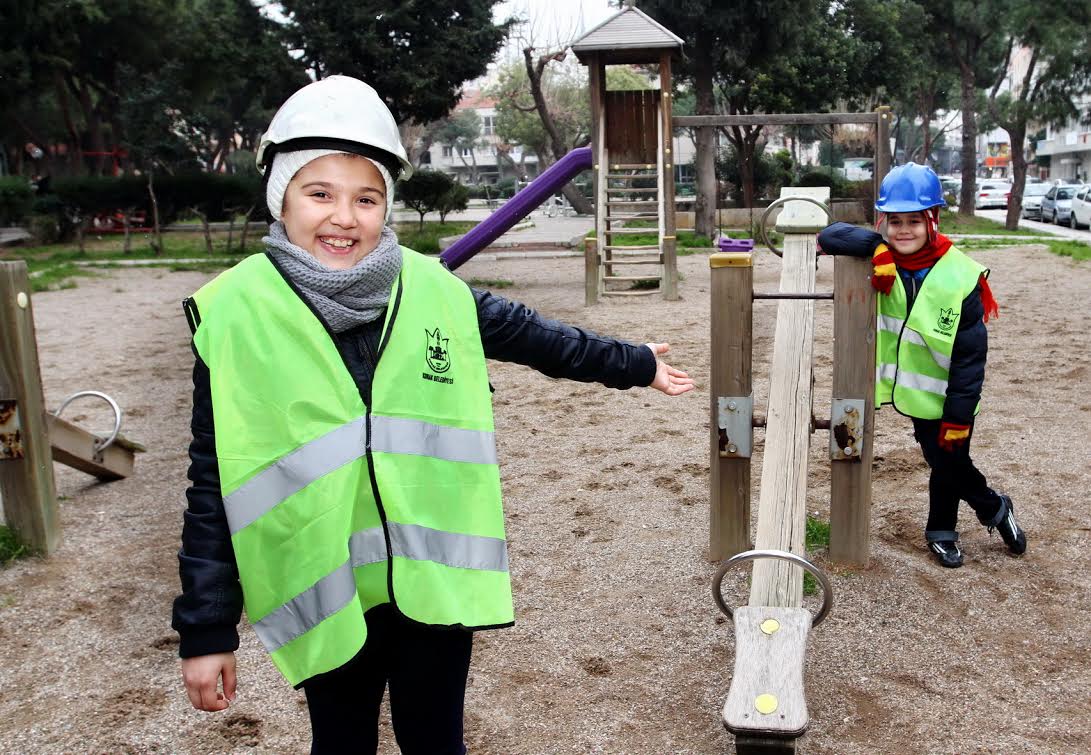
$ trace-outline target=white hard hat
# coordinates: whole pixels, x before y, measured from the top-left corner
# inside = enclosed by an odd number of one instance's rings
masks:
[[[395,179],[411,177],[414,169],[401,142],[397,124],[386,105],[373,88],[362,81],[348,76],[334,75],[310,84],[297,91],[280,107],[260,141],[256,157],[259,170],[264,172],[277,151],[304,149],[334,149],[363,155],[382,163]]]

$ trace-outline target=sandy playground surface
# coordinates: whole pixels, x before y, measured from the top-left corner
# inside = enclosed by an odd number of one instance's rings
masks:
[[[734,749],[719,720],[735,657],[733,635],[709,597],[714,565],[707,561],[708,481],[708,265],[702,257],[681,258],[681,302],[641,296],[583,308],[582,259],[473,261],[460,274],[515,282],[502,292],[567,321],[637,341],[670,340],[674,362],[698,378],[700,389],[678,400],[640,389],[626,392],[548,379],[514,365],[492,364],[517,616],[515,628],[477,635],[467,703],[469,751],[486,755],[724,753]],[[1029,248],[975,253],[990,268],[1003,315],[991,328],[990,370],[973,455],[992,483],[1011,494],[1030,539],[1027,556],[1016,560],[962,508],[965,568],[946,572],[933,562],[922,546],[927,474],[905,419],[887,410],[879,415],[871,567],[833,572],[838,604],[828,621],[811,635],[805,674],[811,722],[803,753],[1079,753],[1091,751],[1091,591],[1091,504],[1089,363],[1091,267]],[[282,681],[246,626],[239,655],[240,701],[224,714],[192,711],[181,685],[169,607],[178,587],[176,560],[186,480],[191,354],[179,301],[211,275],[150,270],[112,270],[73,289],[35,295],[35,315],[48,405],[77,390],[93,387],[113,394],[127,411],[126,433],[149,446],[132,479],[106,484],[57,466],[64,543],[54,558],[20,560],[0,573],[0,753],[306,752],[309,736],[304,698]],[[776,304],[756,304],[755,406],[764,406]],[[825,417],[829,403],[831,307],[817,304],[816,415]],[[809,511],[827,518],[830,489],[825,435],[812,439]],[[779,278],[777,259],[761,254],[755,284],[768,291]],[[92,429],[107,426],[109,418],[89,403],[71,413]],[[818,287],[831,285],[832,262],[822,260]],[[397,752],[384,715],[384,754]],[[745,602],[742,573],[727,588]]]

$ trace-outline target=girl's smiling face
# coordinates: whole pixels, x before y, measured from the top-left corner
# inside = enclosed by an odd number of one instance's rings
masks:
[[[355,155],[333,154],[313,160],[296,173],[285,191],[282,218],[288,238],[292,243],[308,252],[328,268],[340,270],[351,268],[377,247],[385,223],[386,209],[385,182],[377,168],[367,159]]]
[[[924,212],[911,212],[909,213],[892,213],[886,216],[886,237],[887,243],[896,253],[905,255],[917,252],[925,245],[928,239],[928,227]]]

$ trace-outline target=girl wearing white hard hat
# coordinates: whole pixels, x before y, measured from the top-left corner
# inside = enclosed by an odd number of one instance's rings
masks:
[[[286,681],[305,690],[312,725],[312,752],[376,752],[379,704],[388,685],[394,732],[402,753],[463,753],[463,703],[474,631],[510,626],[514,621],[486,358],[523,363],[546,374],[623,389],[648,385],[674,397],[692,390],[692,379],[658,359],[667,344],[633,345],[553,321],[520,304],[468,286],[435,261],[400,246],[390,222],[395,181],[413,173],[389,109],[370,86],[349,77],[333,76],[298,90],[277,112],[258,150],[272,223],[263,254],[255,255],[211,281],[185,302],[196,356],[188,499],[179,557],[183,591],[173,605],[185,687],[195,709],[225,710],[236,695],[237,625],[244,607],[255,632]]]

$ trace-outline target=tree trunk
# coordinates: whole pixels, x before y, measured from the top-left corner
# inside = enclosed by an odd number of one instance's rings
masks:
[[[147,186],[152,208],[153,224],[153,230],[151,244],[152,249],[156,256],[161,256],[163,249],[159,211],[157,199],[154,189],[154,170],[149,170],[147,174]]]
[[[546,101],[542,87],[542,74],[546,65],[552,60],[564,61],[565,51],[540,56],[536,64],[532,58],[533,48],[529,46],[523,50],[525,64],[536,109],[549,137],[549,145],[555,162],[564,157],[567,151],[556,127]],[[571,183],[567,183],[561,191],[577,213],[584,215],[593,215],[595,211],[592,203],[581,194]]]
[[[257,205],[251,205],[246,211],[243,220],[243,226],[240,239],[240,251],[245,255],[248,233],[248,229],[252,213],[255,209]]]
[[[711,238],[716,231],[717,201],[718,192],[715,172],[716,142],[716,127],[701,127],[696,129],[695,160],[696,186],[695,221],[695,233]],[[696,59],[698,64],[695,76],[695,110],[698,115],[715,115],[715,101],[713,91],[713,73],[710,56],[701,54],[699,50]]]
[[[961,85],[960,102],[962,117],[961,188],[959,203],[959,215],[973,217],[975,210],[976,182],[976,141],[977,135],[976,102],[977,92],[973,70],[967,66],[961,66]]]
[[[1018,229],[1021,213],[1022,199],[1024,194],[1027,166],[1024,149],[1025,133],[1026,129],[1025,122],[1022,128],[1006,129],[1009,135],[1013,178],[1012,190],[1009,199],[1005,224],[1005,229],[1014,231]]]

